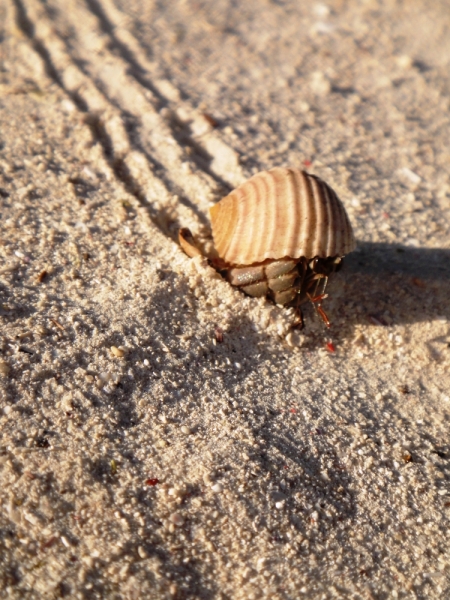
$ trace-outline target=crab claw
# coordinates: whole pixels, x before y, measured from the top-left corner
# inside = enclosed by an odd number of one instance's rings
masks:
[[[178,237],[180,245],[184,251],[189,257],[193,258],[196,256],[202,256],[202,252],[198,247],[194,238],[191,232],[188,228],[181,228],[178,233]]]

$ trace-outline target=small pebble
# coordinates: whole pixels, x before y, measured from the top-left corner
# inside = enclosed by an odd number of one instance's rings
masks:
[[[399,177],[401,179],[406,182],[410,183],[413,185],[418,185],[421,181],[421,177],[415,173],[410,169],[406,167],[397,170],[396,173]]]
[[[219,483],[217,483],[211,486],[211,490],[215,493],[221,493],[223,490],[223,486]]]
[[[98,382],[100,386],[102,386],[108,384],[112,377],[112,374],[108,372],[101,372],[98,376]]]
[[[6,362],[0,361],[0,376],[6,376],[8,375],[10,371],[10,367]]]
[[[75,104],[71,101],[67,99],[64,99],[61,103],[60,105],[63,111],[67,113],[72,113],[77,110]]]
[[[395,61],[398,67],[405,69],[409,68],[412,66],[413,62],[412,58],[410,56],[406,55],[401,55],[397,57]]]
[[[169,518],[170,522],[177,526],[182,526],[184,522],[184,519],[182,515],[178,513],[172,513]]]
[[[310,80],[310,87],[312,92],[320,96],[324,96],[330,93],[331,89],[331,85],[329,81],[323,73],[319,71],[316,71],[312,73]]]
[[[297,331],[293,331],[289,332],[285,339],[286,339],[287,344],[291,347],[298,347],[302,345],[304,341],[304,337],[300,335]]]
[[[138,553],[140,557],[140,558],[144,559],[148,557],[148,554],[144,547],[140,546],[138,548]]]
[[[184,425],[180,427],[180,429],[183,434],[189,435],[191,432],[191,430],[188,426]]]
[[[324,18],[330,15],[330,10],[328,6],[324,3],[317,3],[313,5],[312,10],[317,17]]]
[[[125,354],[125,352],[121,349],[115,346],[111,346],[110,350],[113,355],[118,358],[122,358]]]

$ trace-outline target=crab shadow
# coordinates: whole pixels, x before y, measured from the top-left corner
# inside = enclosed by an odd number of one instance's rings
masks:
[[[334,288],[341,300],[337,309],[348,324],[353,326],[359,323],[386,326],[398,324],[410,324],[441,319],[450,319],[450,249],[409,247],[398,244],[359,242],[356,250],[345,258],[344,268],[330,288],[330,299]]]

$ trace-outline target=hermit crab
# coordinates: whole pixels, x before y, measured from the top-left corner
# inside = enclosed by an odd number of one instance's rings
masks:
[[[299,328],[303,327],[301,304],[310,300],[328,328],[330,322],[322,306],[329,275],[341,268],[343,257],[355,248],[355,239],[346,211],[336,194],[327,184],[317,177],[299,169],[278,167],[256,174],[237,188],[210,209],[214,247],[214,251],[208,255],[209,262],[234,286],[253,297],[266,296],[276,304],[295,306],[297,317],[295,325]],[[179,232],[179,243],[187,255],[192,257],[204,254],[188,229],[182,228]]]

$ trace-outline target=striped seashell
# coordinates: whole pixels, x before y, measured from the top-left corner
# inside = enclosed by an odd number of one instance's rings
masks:
[[[355,240],[347,214],[341,202],[333,190],[319,178],[299,169],[278,167],[256,174],[210,209],[215,249],[222,260],[231,265],[249,265],[270,259],[293,258],[325,258],[345,255],[355,249]]]

